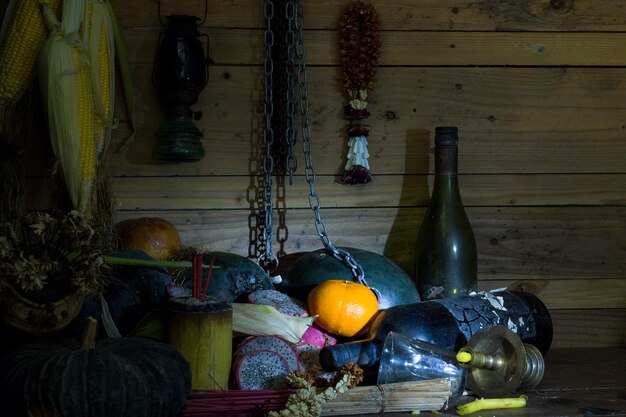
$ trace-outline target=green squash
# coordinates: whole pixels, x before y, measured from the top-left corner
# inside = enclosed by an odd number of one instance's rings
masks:
[[[175,417],[181,412],[191,391],[191,374],[189,365],[182,355],[171,346],[148,339],[126,337],[107,339],[95,343],[96,321],[88,318],[88,324],[82,344],[65,340],[45,340],[22,347],[6,355],[0,362],[0,398],[7,417],[86,417]]]
[[[370,251],[352,248],[340,248],[350,253],[363,269],[369,287],[373,288],[379,297],[379,309],[385,309],[397,305],[414,303],[420,301],[419,295],[415,286],[409,275],[396,264],[388,258]],[[296,298],[306,301],[309,292],[317,285],[327,280],[353,280],[353,276],[349,268],[335,258],[325,248],[306,254],[297,259],[287,270],[278,289]]]

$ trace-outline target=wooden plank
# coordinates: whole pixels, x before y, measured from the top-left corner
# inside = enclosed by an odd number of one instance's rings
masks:
[[[521,205],[525,206],[594,205],[626,205],[626,174],[548,174],[502,175],[488,174],[484,175],[462,175],[459,179],[462,198],[465,206],[506,206]],[[190,209],[197,210],[220,209],[246,209],[261,196],[261,178],[246,176],[214,177],[195,176],[191,177],[117,177],[113,179],[113,190],[117,209],[124,210]],[[323,207],[335,208],[339,207],[354,208],[428,206],[434,175],[376,175],[373,182],[365,186],[347,186],[341,183],[341,178],[332,176],[317,176],[315,183]],[[274,180],[273,187],[283,206],[289,208],[308,208],[309,187],[304,177],[295,175],[291,186],[287,179]]]
[[[496,209],[486,208],[469,208],[468,213],[475,231],[479,252],[480,276],[486,278],[491,274],[493,278],[500,276],[513,280],[542,279],[548,276],[566,278],[623,278],[626,270],[626,260],[623,255],[626,224],[625,207],[611,208],[592,207],[584,208],[531,208],[517,207]]]
[[[626,379],[623,372],[617,370],[626,369],[626,357],[624,348],[597,348],[593,349],[585,348],[555,348],[545,357],[546,371],[543,379],[538,389],[545,392],[584,389],[598,389],[621,388],[622,392],[626,387]]]
[[[624,346],[626,342],[626,309],[603,309],[562,310],[554,310],[550,312],[553,323],[554,335],[553,348],[570,347],[597,347]]]
[[[626,308],[626,280],[621,278],[613,279],[551,279],[515,281],[507,280],[481,280],[478,287],[482,290],[490,290],[498,288],[506,288],[528,292],[537,295],[549,309],[590,309],[599,307],[606,308]]]
[[[499,280],[514,281],[556,279],[622,279],[626,270],[626,259],[623,255],[623,249],[626,245],[626,208],[622,207],[472,207],[467,210],[476,236],[479,258],[479,276],[481,280]],[[414,244],[425,208],[326,209],[322,208],[321,214],[328,232],[336,246],[354,247],[386,255],[412,276],[414,266]],[[155,215],[166,218],[178,227],[185,244],[199,246],[211,250],[221,250],[245,256],[258,254],[258,243],[256,239],[259,234],[256,207],[249,210],[177,211],[118,211],[118,219]],[[291,209],[282,211],[274,216],[274,226],[278,236],[273,245],[275,253],[292,255],[321,249],[322,245],[315,231],[312,210]]]
[[[466,0],[462,1],[448,0],[396,0],[392,2],[381,0],[371,0],[381,16],[381,25],[383,29],[398,30],[510,30],[595,31],[599,30],[626,31],[626,22],[623,2],[619,0],[604,0],[600,2],[592,0],[549,2],[538,0],[514,1]],[[205,25],[211,27],[264,27],[262,3],[252,0],[211,0],[207,2],[209,9]],[[157,3],[149,0],[137,0],[133,1],[111,0],[122,26],[159,26]],[[306,28],[324,29],[334,28],[345,3],[334,0],[324,0],[312,2],[302,2]],[[204,16],[205,0],[180,0],[172,4],[162,3],[161,15],[178,14],[192,14],[200,17]]]
[[[626,68],[596,69],[545,68],[380,68],[376,90],[370,99],[370,163],[373,174],[426,173],[433,169],[429,151],[432,146],[434,126],[458,125],[461,133],[459,169],[461,173],[577,173],[624,172],[626,149],[623,115],[626,111]],[[204,118],[197,124],[205,133],[204,145],[208,153],[201,162],[185,164],[159,164],[152,157],[153,135],[161,118],[156,93],[149,80],[151,66],[134,66],[138,133],[136,140],[123,153],[113,156],[111,163],[113,175],[237,175],[259,173],[258,133],[262,125],[257,105],[262,83],[259,67],[211,67],[211,80],[194,109],[204,111]],[[340,112],[344,103],[337,81],[337,70],[333,68],[312,68],[309,72],[310,123],[313,134],[313,159],[317,173],[334,175],[344,172],[347,123]],[[128,132],[118,128],[114,136],[118,142]],[[125,116],[118,113],[123,125]]]
[[[381,66],[439,66],[450,65],[467,66],[514,65],[535,66],[553,66],[557,65],[602,67],[626,65],[626,33],[614,33],[510,32],[445,32],[419,31],[413,32],[387,31],[381,33],[381,54],[379,62]],[[210,40],[210,57],[216,65],[261,65],[264,59],[263,30],[255,29],[212,28],[201,31],[208,35]],[[339,65],[338,41],[336,31],[320,30],[305,31],[307,66]],[[132,64],[153,64],[160,30],[133,27],[122,32],[128,49],[134,52],[128,56]]]

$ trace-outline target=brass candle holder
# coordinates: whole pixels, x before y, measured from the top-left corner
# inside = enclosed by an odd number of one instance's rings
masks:
[[[457,354],[457,359],[460,365],[468,369],[467,387],[477,395],[481,397],[492,398],[504,397],[519,389],[531,389],[538,385],[544,374],[544,360],[542,354],[535,346],[523,343],[517,334],[503,326],[495,326],[487,330],[474,335],[465,347],[461,348]]]

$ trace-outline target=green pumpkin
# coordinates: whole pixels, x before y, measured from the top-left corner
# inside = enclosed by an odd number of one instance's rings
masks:
[[[35,343],[18,349],[5,356],[0,363],[0,398],[7,417],[158,417],[173,417],[180,414],[191,391],[191,374],[189,365],[182,355],[171,346],[148,339],[126,337],[106,339],[95,344],[95,320],[90,319],[82,344],[70,341],[50,340]]]
[[[420,301],[419,295],[415,286],[409,275],[396,264],[388,258],[370,251],[346,247],[342,249],[350,253],[363,269],[369,287],[373,288],[379,297],[379,309],[385,309],[396,305],[409,304]],[[306,254],[297,259],[287,270],[279,289],[299,299],[306,301],[309,292],[317,285],[327,280],[353,280],[353,276],[349,268],[335,258],[325,248]]]

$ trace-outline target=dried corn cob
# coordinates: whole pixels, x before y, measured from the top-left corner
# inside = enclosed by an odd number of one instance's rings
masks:
[[[0,34],[0,101],[6,101],[12,103],[17,102],[28,89],[36,71],[36,61],[39,51],[47,36],[47,31],[43,21],[39,3],[47,4],[57,14],[60,9],[61,0],[11,0],[6,11]]]
[[[89,220],[93,209],[93,186],[96,170],[95,129],[95,112],[90,70],[86,46],[78,33],[85,14],[85,0],[63,0],[63,19],[60,24],[48,6],[42,6],[46,23],[52,32],[42,47],[39,65],[39,74],[42,91],[48,110],[48,119],[53,150],[59,161],[73,205]]]
[[[92,88],[95,107],[97,113],[96,124],[96,152],[99,156],[110,141],[115,88],[114,84],[114,44],[112,24],[110,15],[104,1],[100,0],[88,0],[86,6],[86,14],[84,21],[82,36],[85,43],[87,45],[91,70]]]

